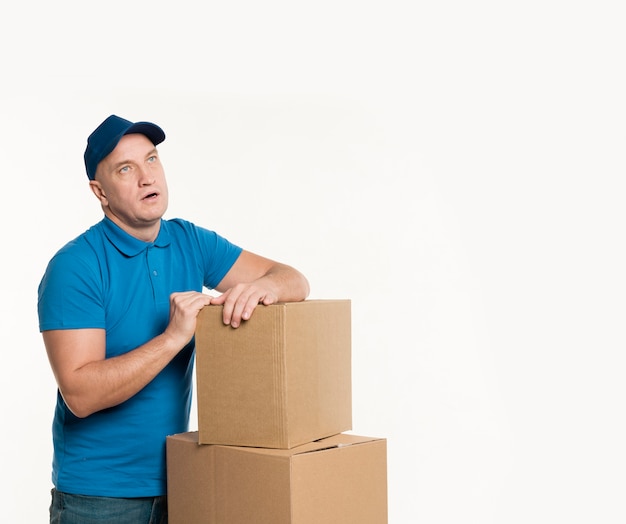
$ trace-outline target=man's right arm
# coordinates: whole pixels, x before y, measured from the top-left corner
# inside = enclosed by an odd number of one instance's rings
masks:
[[[156,376],[192,338],[195,331],[197,315],[202,308],[210,303],[211,296],[195,292],[173,293],[170,299],[170,320],[165,332],[128,353],[106,359],[106,348],[105,329],[76,329],[43,331],[43,337],[50,363],[60,391],[69,409],[77,416],[82,418],[100,410],[118,405],[136,394]]]

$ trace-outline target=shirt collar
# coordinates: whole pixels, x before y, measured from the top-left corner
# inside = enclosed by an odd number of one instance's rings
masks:
[[[121,228],[110,219],[105,216],[103,220],[103,226],[105,234],[109,240],[120,252],[129,257],[135,256],[152,246],[161,247],[165,247],[170,244],[171,240],[166,221],[162,219],[157,237],[154,242],[146,242],[132,236]]]

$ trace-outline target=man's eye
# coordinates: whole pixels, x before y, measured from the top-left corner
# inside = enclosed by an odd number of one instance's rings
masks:
[[[124,166],[120,169],[120,173],[127,173],[130,169],[130,167],[128,166]]]
[[[155,162],[157,159],[157,157],[153,155],[148,158],[148,162],[153,163],[151,162]]]

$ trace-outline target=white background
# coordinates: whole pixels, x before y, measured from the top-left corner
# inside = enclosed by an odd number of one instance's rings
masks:
[[[624,336],[626,250],[624,246],[625,22],[617,1],[460,1],[174,2],[118,0],[104,2],[16,2],[0,16],[1,82],[0,91],[1,284],[2,522],[29,524],[48,521],[51,452],[50,433],[55,387],[37,325],[35,290],[52,253],[102,217],[98,203],[89,191],[82,161],[87,134],[109,114],[159,123],[169,136],[160,149],[172,193],[168,217],[184,217],[221,233],[241,246],[301,268],[312,284],[311,298],[350,298],[353,304],[353,433],[388,438],[389,521],[393,524],[616,523],[626,522]]]

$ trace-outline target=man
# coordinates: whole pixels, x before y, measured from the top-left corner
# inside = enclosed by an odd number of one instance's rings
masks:
[[[209,304],[223,305],[223,322],[235,328],[250,317],[258,304],[305,300],[310,290],[306,278],[293,268],[242,249],[215,233],[180,219],[163,220],[168,203],[168,192],[164,171],[156,146],[166,138],[162,129],[151,122],[131,122],[112,114],[89,136],[84,157],[90,187],[104,211],[104,219],[65,246],[51,259],[39,287],[38,308],[40,328],[58,389],[53,425],[53,484],[50,522],[59,524],[122,523],[134,524],[167,522],[165,437],[188,430],[192,391],[193,340],[198,312]],[[216,298],[202,292],[203,286],[222,293]]]

